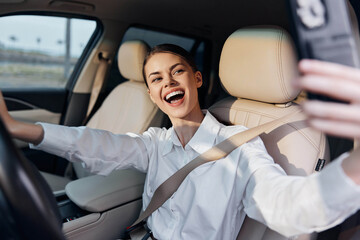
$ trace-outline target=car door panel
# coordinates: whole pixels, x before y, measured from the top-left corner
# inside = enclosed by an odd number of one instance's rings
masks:
[[[67,95],[67,91],[64,89],[19,89],[14,90],[8,89],[4,89],[2,90],[7,107],[11,116],[18,120],[30,123],[43,122],[58,124],[61,122],[62,113],[64,112]],[[21,148],[26,157],[32,161],[39,170],[56,173],[57,172],[62,173],[66,164],[54,156],[41,151],[29,149],[28,144],[24,142],[16,140],[15,142],[18,147]]]

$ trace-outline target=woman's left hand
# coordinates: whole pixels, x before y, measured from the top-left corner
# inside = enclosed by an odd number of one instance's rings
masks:
[[[299,64],[299,69],[302,74],[300,78],[295,83],[296,86],[307,91],[328,96],[348,103],[327,102],[311,100],[305,101],[303,105],[304,112],[309,116],[309,124],[316,129],[335,136],[350,138],[360,139],[360,70],[358,69],[345,66],[339,64],[324,62],[316,60],[302,60]]]

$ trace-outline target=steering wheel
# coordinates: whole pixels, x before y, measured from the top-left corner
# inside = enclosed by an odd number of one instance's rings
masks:
[[[63,240],[65,238],[62,232],[62,222],[55,198],[46,182],[32,164],[22,154],[15,146],[1,119],[0,120],[0,217],[0,239],[46,239]]]

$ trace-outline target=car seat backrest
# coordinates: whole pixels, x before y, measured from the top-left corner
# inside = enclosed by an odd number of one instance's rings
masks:
[[[293,102],[300,92],[293,88],[291,84],[298,76],[296,53],[290,36],[280,27],[267,27],[257,27],[241,29],[233,33],[225,42],[221,55],[219,70],[220,78],[224,88],[231,96],[215,104],[209,109],[218,120],[226,124],[239,124],[250,128],[299,110],[299,106]],[[319,166],[324,163],[321,159],[329,160],[329,150],[325,135],[309,128],[305,123],[305,116],[301,113],[294,116],[278,128],[270,133],[260,135],[269,153],[280,166],[290,175],[307,175],[315,171]],[[253,220],[246,218],[240,232],[241,239],[277,239],[285,239],[277,233],[267,228],[263,225]],[[298,239],[310,239],[311,235],[305,235]]]
[[[155,104],[151,101],[145,84],[143,80],[142,71],[143,62],[149,48],[147,44],[141,41],[129,41],[123,43],[120,47],[118,53],[118,65],[121,75],[128,80],[118,85],[109,95],[104,101],[101,106],[89,121],[87,127],[106,130],[118,134],[123,134],[128,132],[141,133],[148,129],[151,126],[159,127],[162,123],[164,115]],[[74,164],[75,171],[79,178],[89,175],[80,164]]]

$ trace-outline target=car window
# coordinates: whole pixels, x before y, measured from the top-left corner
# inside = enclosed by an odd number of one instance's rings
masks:
[[[123,38],[122,42],[133,40],[141,40],[147,43],[151,47],[160,44],[165,43],[169,43],[178,45],[182,47],[193,55],[196,64],[199,69],[203,74],[206,73],[207,69],[204,69],[205,63],[204,65],[205,60],[204,55],[205,48],[207,43],[204,40],[185,36],[182,36],[166,32],[162,32],[154,30],[141,28],[137,27],[130,27],[126,32]],[[117,58],[116,57],[111,70],[109,79],[107,89],[110,90],[118,84],[126,80],[121,76],[121,75],[118,69]]]
[[[84,50],[96,28],[97,24],[95,20],[86,20],[82,19],[48,16],[22,15],[14,15],[10,16],[0,17],[0,88],[64,88],[77,62]]]
[[[195,39],[182,36],[176,35],[169,33],[162,32],[146,29],[144,29],[136,27],[133,27],[129,28],[124,36],[123,41],[133,40],[137,40],[140,39],[146,42],[151,47],[152,47],[159,44],[166,43],[170,43],[178,45],[189,51],[190,51],[192,47],[195,42]]]
[[[136,27],[130,27],[124,36],[123,41],[134,40],[142,40],[146,42],[150,47],[160,44],[165,43],[169,43],[181,46],[186,50],[192,53],[198,67],[200,71],[203,71],[203,61],[204,41],[194,38],[177,35],[170,33],[156,31],[154,30],[144,29]]]

